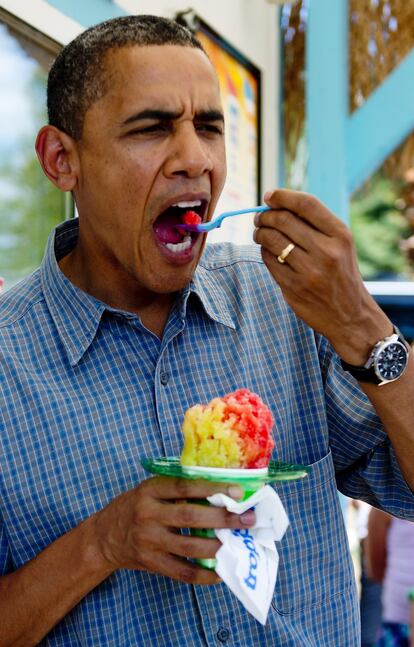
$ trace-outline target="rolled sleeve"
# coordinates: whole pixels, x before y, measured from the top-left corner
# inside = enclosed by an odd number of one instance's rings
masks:
[[[349,469],[337,474],[338,489],[345,494],[353,498],[359,498],[366,501],[372,505],[382,508],[394,516],[414,521],[414,494],[404,479],[391,444],[387,441],[378,446]]]
[[[325,379],[325,392],[330,444],[335,467],[338,489],[347,496],[363,500],[396,516],[414,521],[414,494],[405,480],[386,432],[370,401],[359,386],[357,381],[349,374],[343,371],[339,359],[325,340],[320,347]]]

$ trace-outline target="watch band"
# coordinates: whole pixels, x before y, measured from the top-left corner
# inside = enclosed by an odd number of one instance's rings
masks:
[[[357,366],[351,365],[341,359],[341,364],[343,369],[348,372],[359,381],[371,383],[379,385],[382,381],[376,374],[373,367],[367,368],[364,366]]]
[[[389,340],[392,335],[381,340],[374,345],[374,347],[366,364],[361,366],[352,365],[341,359],[342,368],[348,372],[359,381],[371,383],[379,385],[385,383],[381,378],[379,378],[374,369],[373,354],[378,345]],[[393,334],[397,336],[397,341],[399,342],[408,350],[409,346],[403,335],[395,325],[393,325]],[[369,364],[370,360],[372,360],[370,366]]]

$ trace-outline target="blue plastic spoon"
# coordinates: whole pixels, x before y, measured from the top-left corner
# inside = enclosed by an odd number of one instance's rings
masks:
[[[210,231],[221,226],[222,222],[225,218],[242,214],[262,212],[272,209],[266,205],[262,205],[254,207],[224,212],[209,222],[197,224],[177,224],[175,228],[185,231],[201,233]]]

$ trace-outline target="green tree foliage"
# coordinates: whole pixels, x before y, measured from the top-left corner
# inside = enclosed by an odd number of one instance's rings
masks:
[[[0,189],[3,195],[0,204],[0,275],[6,279],[6,288],[38,266],[42,259],[47,238],[53,227],[64,218],[65,196],[54,187],[44,175],[34,151],[34,143],[36,134],[35,130],[31,135],[19,138],[11,156],[0,165]],[[45,122],[44,99],[46,79],[44,72],[37,67],[33,74],[28,94],[34,116],[33,123],[40,125]]]
[[[399,185],[383,177],[381,173],[377,173],[352,198],[350,213],[350,224],[354,237],[361,274],[365,280],[407,278],[408,270],[407,260],[400,248],[401,240],[411,234],[406,218],[396,206],[400,191]]]
[[[4,169],[0,168],[1,181],[6,182],[14,189],[11,196],[2,202],[0,209],[0,217],[1,229],[8,241],[6,248],[2,250],[2,259],[1,264],[9,271],[24,274],[38,265],[41,261],[47,237],[54,225],[62,219],[63,207],[63,195],[50,184],[43,174],[40,165],[30,149],[24,157],[21,164]]]

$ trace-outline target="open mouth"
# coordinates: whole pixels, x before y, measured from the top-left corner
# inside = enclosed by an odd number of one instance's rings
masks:
[[[174,204],[169,207],[158,216],[154,223],[153,229],[158,241],[167,248],[171,253],[182,254],[191,249],[196,238],[199,234],[191,232],[181,231],[177,228],[177,224],[182,224],[184,214],[190,210],[198,214],[202,221],[206,212],[208,204],[206,200],[196,200],[192,201],[181,201]]]

